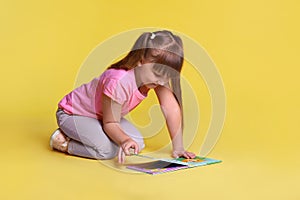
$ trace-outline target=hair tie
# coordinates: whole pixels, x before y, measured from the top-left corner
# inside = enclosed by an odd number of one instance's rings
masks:
[[[151,33],[150,39],[154,39],[156,37],[155,33]]]

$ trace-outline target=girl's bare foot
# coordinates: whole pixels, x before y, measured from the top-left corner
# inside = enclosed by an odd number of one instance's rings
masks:
[[[62,152],[67,152],[69,140],[70,140],[67,136],[62,133],[60,129],[58,129],[51,135],[50,140],[50,146],[53,150],[54,149],[58,150]]]

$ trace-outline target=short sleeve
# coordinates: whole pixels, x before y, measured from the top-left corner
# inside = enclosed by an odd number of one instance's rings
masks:
[[[103,94],[107,95],[109,97],[113,100],[122,105],[123,104],[127,101],[128,97],[124,84],[123,86],[118,80],[114,79],[106,79],[103,83]]]

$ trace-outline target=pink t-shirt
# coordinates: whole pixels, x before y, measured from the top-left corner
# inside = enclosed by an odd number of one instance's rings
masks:
[[[66,113],[71,114],[85,116],[100,119],[101,121],[103,115],[102,108],[102,94],[106,95],[115,101],[122,105],[122,110],[121,115],[124,116],[138,105],[146,96],[140,93],[137,87],[134,73],[134,69],[128,71],[120,69],[107,69],[101,76],[94,79],[88,83],[82,85],[74,90],[68,94],[59,102],[58,107],[64,110]]]

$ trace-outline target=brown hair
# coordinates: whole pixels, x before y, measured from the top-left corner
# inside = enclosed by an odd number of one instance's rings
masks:
[[[171,32],[166,30],[152,32],[146,32],[141,35],[136,41],[129,53],[125,57],[119,61],[111,65],[108,69],[121,69],[128,70],[132,69],[136,67],[140,61],[147,63],[154,63],[154,69],[157,73],[168,76],[171,81],[171,88],[178,103],[181,109],[181,115],[182,113],[182,99],[180,79],[180,74],[182,67],[184,59],[183,50],[183,46],[181,38]]]
[[[183,61],[183,51],[182,42],[180,38],[169,31],[165,30],[161,31],[157,31],[152,33],[150,32],[143,33],[136,41],[130,52],[121,60],[111,65],[109,68],[129,70],[137,66],[138,62],[142,60],[146,62],[157,63],[165,65],[170,67],[179,72],[180,72],[182,67]]]

